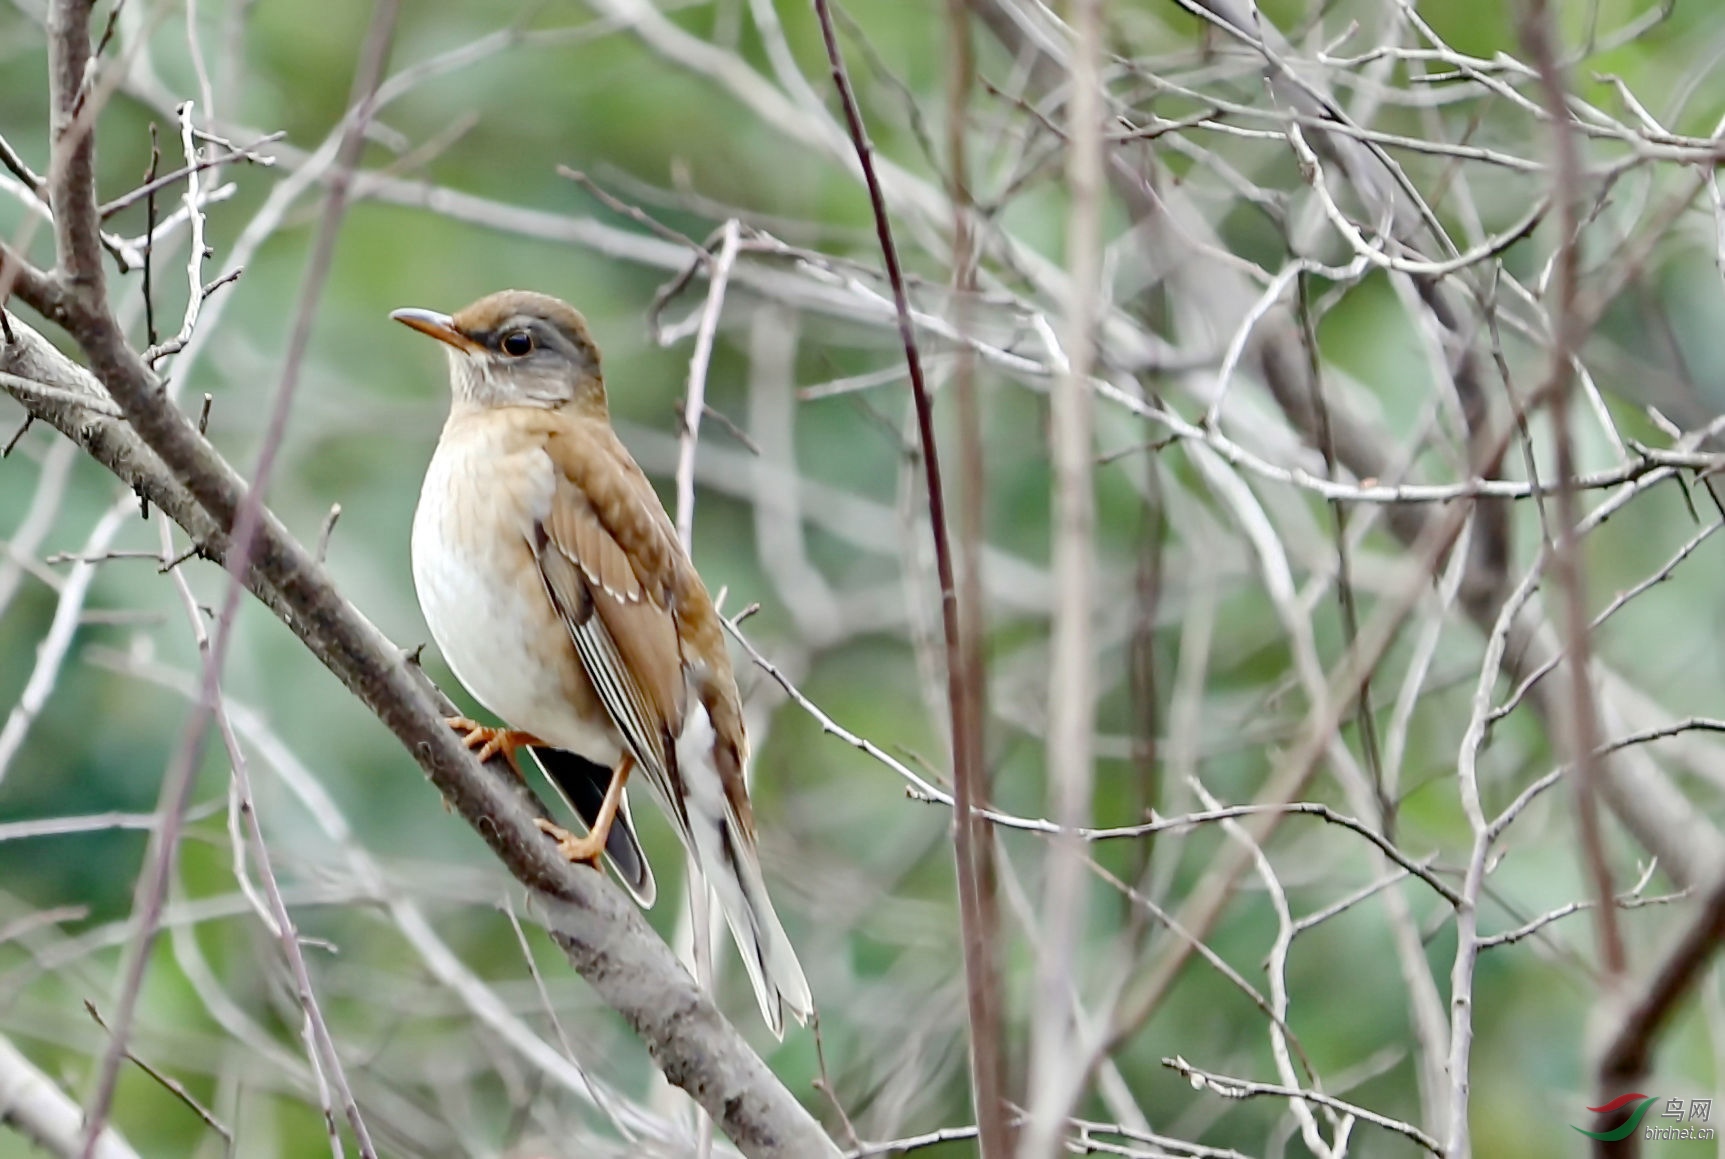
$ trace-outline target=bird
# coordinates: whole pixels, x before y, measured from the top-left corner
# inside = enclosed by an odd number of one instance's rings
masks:
[[[715,606],[652,485],[611,425],[600,351],[581,313],[557,297],[509,289],[482,298],[452,315],[419,308],[397,309],[389,317],[444,343],[453,398],[423,482],[411,532],[412,572],[418,600],[433,638],[456,678],[504,727],[455,716],[446,721],[483,760],[501,752],[519,775],[516,752],[523,747],[560,768],[546,773],[589,830],[578,836],[541,817],[538,824],[566,858],[596,867],[603,851],[642,906],[652,905],[653,884],[627,809],[626,784],[637,771],[719,901],[769,1030],[782,1040],[785,1011],[805,1025],[813,1012],[811,993],[799,961],[768,896],[758,857],[754,816],[744,772],[748,756],[741,701]]]

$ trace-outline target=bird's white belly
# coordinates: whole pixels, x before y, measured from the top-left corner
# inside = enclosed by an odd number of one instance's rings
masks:
[[[582,720],[565,695],[556,666],[574,648],[541,586],[528,547],[533,521],[549,505],[551,478],[548,458],[540,470],[523,470],[519,461],[507,461],[491,447],[446,443],[438,448],[427,473],[412,528],[412,569],[419,601],[432,636],[453,672],[474,698],[511,727],[605,765],[615,765],[620,753],[614,730]]]

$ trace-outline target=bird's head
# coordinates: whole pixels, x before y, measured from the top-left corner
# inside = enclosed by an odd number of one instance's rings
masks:
[[[452,315],[416,308],[395,310],[390,317],[446,344],[453,392],[457,403],[480,407],[529,406],[556,408],[570,405],[604,414],[606,405],[599,351],[580,312],[554,297],[529,291],[507,290],[488,295]]]

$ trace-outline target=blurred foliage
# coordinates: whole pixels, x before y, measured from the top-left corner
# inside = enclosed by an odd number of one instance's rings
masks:
[[[511,46],[415,89],[388,108],[365,163],[517,206],[637,228],[554,171],[573,166],[698,239],[733,205],[792,241],[877,265],[867,202],[843,167],[792,140],[723,91],[576,5],[405,4],[392,60],[402,68],[507,28],[592,30],[590,37]],[[446,400],[438,354],[386,319],[400,305],[452,309],[496,287],[536,287],[578,303],[602,342],[617,422],[666,494],[689,345],[655,346],[643,319],[667,272],[402,206],[362,202],[344,222],[270,501],[304,540],[341,504],[327,559],[347,596],[404,646],[427,639],[409,581],[406,531]],[[791,707],[756,724],[759,805],[768,877],[815,988],[834,1095],[870,1139],[970,1122],[947,815]],[[519,1154],[580,1108],[539,1088],[396,938],[372,901],[342,895],[339,852],[258,758],[258,805],[321,988],[392,1154]],[[210,744],[175,904],[212,909],[163,940],[149,977],[136,1049],[242,1132],[246,1157],[327,1151],[280,957],[236,890],[225,803],[227,760]],[[522,903],[475,836],[446,812],[387,733],[260,608],[245,607],[224,683],[316,775],[397,888],[420,900],[463,961],[550,1036],[507,909]],[[806,526],[808,557],[847,600],[890,608],[876,626],[821,640],[788,608],[743,482],[700,491],[695,559],[731,611],[760,602],[749,632],[769,655],[799,654],[798,684],[837,721],[943,777],[944,712],[928,676],[937,632],[924,553],[911,539],[865,547],[821,518]],[[0,786],[0,820],[151,810],[188,702],[143,672],[193,672],[198,660],[172,590],[149,558],[103,562],[64,673]],[[1145,519],[1134,458],[1098,469],[1103,618],[1121,622],[1146,534],[1162,538],[1164,588],[1153,641],[1164,711],[1192,592],[1202,585],[1218,599],[1202,714],[1201,773],[1218,797],[1247,801],[1303,714],[1287,645],[1244,542],[1185,538],[1226,518],[1181,496],[1169,528]],[[80,1004],[106,1008],[144,840],[136,831],[0,841],[0,1029],[78,1095],[104,1038]],[[1591,935],[1580,917],[1481,960],[1472,1056],[1476,1155],[1579,1155]],[[196,27],[236,142],[278,130],[298,150],[315,149],[341,118],[370,7],[337,0],[199,3]],[[1329,1090],[1396,1117],[1419,1117],[1406,992],[1382,918],[1362,906],[1301,937],[1289,965],[1293,1028]],[[1194,961],[1171,998],[1113,1057],[1126,1089],[1158,1130],[1255,1155],[1300,1148],[1281,1101],[1225,1103],[1162,1067],[1167,1054],[1231,1075],[1271,1077],[1264,1016],[1224,977]],[[1625,373],[1602,387],[1629,430],[1667,387],[1694,386],[1692,422],[1711,416],[1725,363],[1719,278],[1705,249],[1671,245],[1605,317],[1599,344]],[[242,470],[251,470],[322,201],[306,195],[229,289],[219,331],[179,396],[211,395],[211,435]],[[1716,712],[1724,690],[1715,543],[1631,608],[1597,637],[1603,653],[1675,714]],[[881,154],[938,184],[919,132],[940,133],[946,59],[937,5],[851,0],[848,51]],[[917,504],[906,391],[899,385],[796,405],[793,450],[803,486],[865,499],[889,517]],[[1423,341],[1384,278],[1369,278],[1328,304],[1318,331],[1327,366],[1359,385],[1397,438],[1429,419],[1431,376]],[[1612,99],[1596,72],[1611,71],[1677,132],[1710,135],[1725,95],[1710,66],[1725,43],[1725,10],[1682,4],[1641,38],[1590,58],[1574,79],[1590,100]],[[1477,636],[1449,634],[1410,730],[1397,839],[1410,852],[1465,847],[1452,770],[1479,649]],[[1049,537],[1043,398],[985,371],[989,542],[1012,559],[1045,567]],[[991,642],[991,760],[1001,809],[1043,814],[1044,621],[1002,606]],[[579,1058],[642,1102],[661,1097],[647,1055],[530,926],[525,939]],[[1534,805],[1490,919],[1495,930],[1583,895],[1562,793]],[[32,3],[0,8],[0,133],[39,171],[48,164],[44,39]],[[1595,604],[1649,575],[1695,528],[1693,511],[1672,487],[1587,542]],[[1139,821],[1145,789],[1128,740],[1139,720],[1119,631],[1105,651],[1096,823]],[[1295,817],[1275,850],[1297,914],[1366,882],[1365,846]],[[143,1155],[221,1155],[212,1131],[148,1076],[127,1070],[114,1116]],[[33,563],[0,620],[0,711],[19,701],[70,567]],[[889,330],[811,317],[799,321],[798,386],[890,368],[901,355]],[[101,191],[110,198],[136,185],[149,162],[152,123],[171,167],[177,132],[162,110],[122,91],[100,120]],[[181,6],[133,1],[118,39],[175,95],[199,91]],[[1722,1017],[1716,986],[1666,1046],[1648,1090],[1716,1093]],[[727,948],[723,1001],[792,1089],[831,1124],[811,1037],[766,1038]],[[1033,1000],[1033,964],[1015,899],[1039,897],[1040,838],[1005,834],[1009,986],[1020,1019]],[[1115,35],[1140,58],[1189,57],[1213,35],[1173,5],[1122,3],[1110,9]],[[1516,49],[1513,4],[1435,0],[1419,12],[1458,49],[1486,58]],[[1522,714],[1499,724],[1487,755],[1493,808],[1555,762],[1553,743]],[[38,557],[79,552],[103,511],[125,498],[95,465],[79,462]],[[713,408],[747,426],[751,299],[735,289],[706,393]],[[774,66],[741,0],[676,6],[674,24],[771,74]],[[1258,984],[1276,917],[1253,879],[1208,945]],[[1094,885],[1085,973],[1100,989],[1122,968],[1141,920],[1114,890]],[[207,224],[217,264],[290,169],[236,164]],[[1000,226],[1059,262],[1065,209],[1056,164],[1003,210]],[[1156,896],[1184,897],[1230,838],[1210,828],[1156,841]],[[0,539],[25,519],[56,436],[37,428],[0,467]],[[1319,43],[1384,6],[1283,1],[1264,16]],[[646,806],[638,814],[663,886],[651,921],[670,937],[682,906],[675,838]],[[1274,268],[1286,239],[1245,204],[1220,219],[1229,246]],[[778,5],[799,68],[824,95],[827,69],[807,6]],[[1474,192],[1497,229],[1524,212],[1533,184],[1487,171]],[[1564,6],[1569,43],[1640,17],[1647,2]],[[185,302],[183,247],[154,269],[158,326],[171,331]],[[1139,420],[1104,407],[1098,444],[1109,452],[1158,438]],[[1455,933],[1413,892],[1429,923],[1428,961],[1445,992]],[[1529,148],[1525,123],[1494,109],[1474,143]],[[1358,1154],[1417,1155],[1406,1141],[1360,1125]],[[1333,600],[1314,619],[1324,657],[1346,646]],[[1004,165],[986,128],[976,133],[976,168],[995,187]],[[978,92],[974,114],[984,127],[1023,119],[1009,103]],[[979,34],[984,76],[1008,86],[1014,62]],[[1131,874],[1143,853],[1120,842],[1096,850],[1110,873]],[[130,518],[113,547],[155,552],[156,529]],[[136,339],[145,341],[136,276],[115,280]],[[747,464],[738,441],[709,421],[702,448]],[[14,198],[0,198],[0,236],[16,237],[26,216]],[[1524,244],[1505,263],[1530,279],[1548,250]],[[1664,919],[1645,908],[1623,916],[1638,946]],[[221,575],[191,564],[199,597],[219,604]],[[778,704],[767,676],[743,672],[752,701]],[[1283,496],[1324,536],[1328,508]],[[1392,109],[1383,127],[1418,134],[1418,111]],[[911,265],[938,286],[945,267],[922,248]],[[1375,530],[1363,550],[1381,563],[1397,549]],[[136,206],[111,224],[136,235],[147,219]],[[1178,813],[1190,795],[1175,785],[1155,807]],[[1192,468],[1165,454],[1161,470],[1191,484]],[[437,657],[427,654],[439,683],[468,703]],[[0,1159],[32,1153],[0,1129]],[[1288,182],[1288,160],[1254,180]],[[671,311],[699,307],[700,282]],[[77,906],[48,927],[30,917]]]

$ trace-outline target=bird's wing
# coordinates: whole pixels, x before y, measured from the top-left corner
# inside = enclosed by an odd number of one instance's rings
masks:
[[[715,607],[685,554],[652,486],[606,425],[568,426],[548,440],[546,449],[557,469],[552,509],[540,526],[539,561],[548,591],[571,630],[581,661],[630,750],[657,787],[681,838],[719,898],[768,1026],[782,1036],[784,1008],[803,1022],[813,1009],[808,984],[768,897],[756,854],[753,818],[742,768],[746,753],[741,709]]]
[[[601,522],[623,547],[645,592],[672,611],[690,693],[708,713],[713,731],[712,764],[718,775],[725,800],[750,843],[754,838],[754,819],[743,770],[748,753],[740,698],[730,664],[720,618],[711,597],[677,537],[677,533],[650,481],[607,423],[566,427],[548,448],[554,460],[590,499]],[[674,731],[680,731],[687,718],[680,717]]]
[[[674,821],[685,828],[684,795],[676,767],[675,742],[686,716],[687,685],[672,596],[675,584],[658,576],[656,563],[675,559],[656,538],[665,534],[654,522],[655,511],[640,512],[584,477],[578,486],[561,455],[553,454],[555,485],[549,512],[538,522],[535,547],[538,564],[547,591],[571,635],[583,667],[631,755],[671,809]]]

